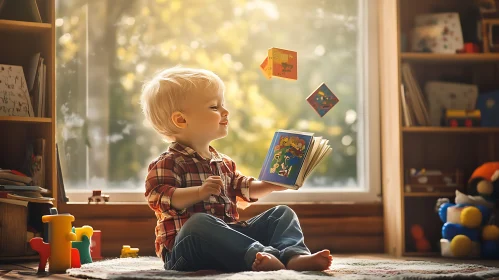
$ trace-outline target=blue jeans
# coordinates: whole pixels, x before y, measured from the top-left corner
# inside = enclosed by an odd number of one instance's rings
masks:
[[[205,213],[197,213],[191,216],[178,233],[172,251],[165,254],[165,270],[193,271],[207,269],[213,269],[225,271],[250,271],[257,252],[265,252],[275,255],[285,266],[291,257],[297,255],[307,255],[311,253],[304,243],[304,237],[297,217],[294,211],[287,206],[279,205],[268,210],[250,219],[244,224],[228,224],[216,217]]]

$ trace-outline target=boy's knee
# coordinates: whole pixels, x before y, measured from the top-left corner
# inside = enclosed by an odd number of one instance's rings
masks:
[[[215,223],[217,218],[211,215],[204,213],[196,213],[192,215],[182,227],[180,232],[183,234],[189,234],[196,233],[204,231],[209,230],[209,225]]]
[[[275,206],[275,212],[282,216],[284,216],[295,217],[296,215],[295,213],[289,206],[285,205],[277,205],[279,206]]]

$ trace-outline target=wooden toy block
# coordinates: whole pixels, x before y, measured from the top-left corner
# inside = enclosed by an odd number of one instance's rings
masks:
[[[120,258],[133,257],[138,257],[139,248],[132,248],[128,245],[123,245],[121,252]]]

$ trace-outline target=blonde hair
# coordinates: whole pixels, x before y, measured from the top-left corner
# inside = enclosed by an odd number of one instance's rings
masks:
[[[176,127],[171,118],[172,114],[177,111],[181,112],[184,107],[187,97],[201,90],[207,90],[224,91],[225,88],[223,82],[217,75],[210,71],[202,69],[186,68],[178,66],[171,68],[165,69],[159,72],[150,80],[144,83],[142,90],[140,104],[146,119],[152,126],[156,132],[163,136],[167,141],[171,142],[175,140],[174,136],[179,132],[179,128]]]

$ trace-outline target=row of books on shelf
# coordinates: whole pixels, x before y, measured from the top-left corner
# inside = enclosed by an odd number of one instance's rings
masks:
[[[4,169],[0,168],[0,202],[17,204],[19,200],[27,202],[51,203],[54,199],[46,196],[52,194],[45,186],[46,158],[45,139],[41,138],[38,138],[28,144],[26,148],[24,157],[23,164],[19,169]]]
[[[47,75],[47,68],[41,53],[36,53],[31,58],[26,69],[19,65],[12,65],[0,64],[0,116],[40,117],[47,116]]]
[[[437,126],[460,127],[499,127],[499,90],[479,93],[478,85],[472,84],[458,83],[435,80],[426,82],[424,86],[424,94],[420,87],[412,67],[409,63],[403,63],[401,67],[402,78],[401,93],[401,98],[403,121],[404,126]]]

